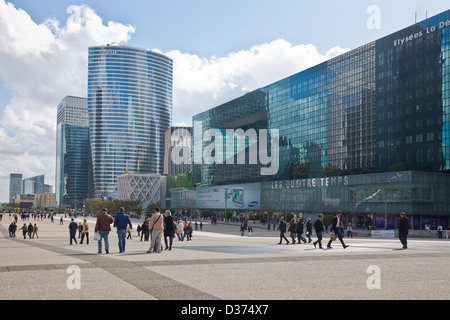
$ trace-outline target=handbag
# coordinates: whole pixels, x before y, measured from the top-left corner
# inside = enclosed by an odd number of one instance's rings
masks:
[[[101,234],[100,236],[99,232],[96,232],[94,235],[93,239],[94,241],[98,241],[101,240]]]
[[[331,241],[335,241],[336,239],[336,235],[333,231],[330,235],[330,237]]]

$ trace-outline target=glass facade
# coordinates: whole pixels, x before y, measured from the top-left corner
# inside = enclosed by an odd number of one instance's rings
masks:
[[[21,194],[22,192],[22,174],[16,173],[11,173],[10,176],[9,195],[9,202],[12,203],[14,197]]]
[[[194,127],[193,143],[194,147],[193,185],[204,186],[221,184],[295,179],[408,170],[444,172],[450,169],[450,10],[409,27],[243,96],[193,117]],[[216,159],[215,163],[206,163],[202,157],[206,148],[214,141],[226,137],[227,129],[279,129],[279,168],[277,173],[271,176],[260,175],[261,163],[227,164],[217,147],[214,151]],[[205,138],[205,133],[211,129],[217,130],[214,139]],[[244,147],[247,157],[252,143],[249,138]],[[300,173],[297,169],[302,165],[307,168]]]
[[[55,180],[56,202],[59,207],[68,207],[73,208],[82,206],[84,200],[91,197],[92,193],[92,170],[90,153],[89,128],[87,102],[86,98],[68,96],[64,98],[58,106],[57,122],[56,169]]]
[[[110,45],[89,48],[88,82],[88,108],[95,196],[117,197],[117,176],[127,172],[132,173],[163,173],[164,159],[164,144],[165,132],[171,126],[172,103],[172,60],[166,56],[147,50],[120,46]]]

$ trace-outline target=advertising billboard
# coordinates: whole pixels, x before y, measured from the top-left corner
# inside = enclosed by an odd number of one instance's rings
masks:
[[[196,202],[197,208],[208,209],[228,209],[235,210],[239,209],[252,210],[260,210],[260,186],[259,182],[254,184],[232,185],[222,186],[200,187],[197,188],[196,197]]]

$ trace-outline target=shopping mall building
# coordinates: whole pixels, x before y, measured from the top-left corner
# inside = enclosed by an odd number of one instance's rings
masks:
[[[353,225],[367,225],[369,221],[378,228],[384,227],[395,228],[399,212],[404,211],[409,215],[413,229],[422,229],[426,224],[447,226],[450,212],[450,65],[450,9],[435,16],[298,73],[199,114],[193,116],[193,167],[192,178],[195,189],[176,197],[176,190],[172,191],[172,207],[185,207],[187,201],[198,209],[275,213],[294,212],[315,218],[317,213],[333,213],[340,209]]]

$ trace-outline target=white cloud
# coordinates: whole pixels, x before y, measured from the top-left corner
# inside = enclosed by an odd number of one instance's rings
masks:
[[[55,19],[48,19],[40,24],[35,23],[27,13],[4,0],[0,0],[0,75],[3,82],[11,92],[12,97],[6,106],[0,106],[0,202],[7,201],[9,192],[9,174],[14,172],[23,173],[24,178],[45,173],[46,184],[54,185],[56,126],[56,107],[65,95],[87,96],[87,47],[115,42],[121,44],[127,43],[136,29],[132,26],[110,21],[105,24],[95,11],[85,5],[71,6],[67,9],[68,17],[63,25]],[[181,125],[191,125],[193,115],[238,97],[249,91],[259,88],[322,62],[348,50],[337,47],[330,49],[326,54],[320,54],[314,45],[294,45],[284,40],[280,39],[221,57],[204,58],[176,50],[163,53],[174,59],[174,84],[173,123]]]
[[[338,47],[333,48],[323,55],[319,53],[314,45],[310,44],[293,45],[282,38],[271,42],[255,46],[249,49],[230,54],[225,57],[213,57],[206,59],[193,54],[183,53],[177,50],[164,53],[174,59],[174,122],[183,121],[191,124],[193,115],[231,100],[251,91],[287,77],[341,54],[349,50]]]
[[[65,25],[61,26],[58,20],[49,19],[40,24],[35,23],[28,13],[3,0],[0,0],[0,61],[0,74],[4,83],[11,92],[12,98],[6,106],[0,106],[0,158],[0,201],[7,201],[9,193],[9,173],[18,172],[23,174],[24,178],[45,173],[45,183],[54,185],[54,179],[56,128],[56,107],[63,97],[67,95],[86,96],[87,78],[87,47],[115,42],[126,43],[135,31],[135,27],[114,22],[109,22],[105,25],[102,20],[92,9],[85,5],[68,7],[67,11],[69,15]]]

